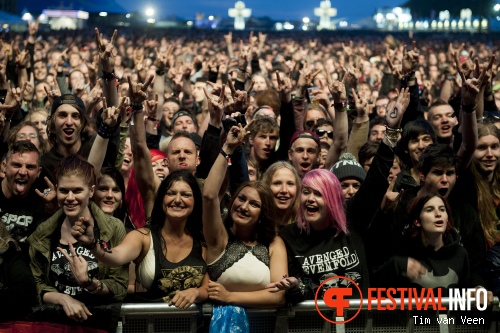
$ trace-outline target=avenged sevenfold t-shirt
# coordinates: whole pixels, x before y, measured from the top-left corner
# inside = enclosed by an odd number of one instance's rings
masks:
[[[71,271],[69,262],[59,250],[54,245],[51,252],[50,275],[49,279],[54,282],[55,288],[60,292],[71,296],[82,301],[85,297],[83,288],[79,286]],[[91,278],[98,278],[98,263],[93,254],[89,250],[82,246],[78,242],[73,245],[76,254],[86,260],[88,265],[88,273]],[[59,244],[57,246],[61,247],[66,253],[70,254],[69,245]]]

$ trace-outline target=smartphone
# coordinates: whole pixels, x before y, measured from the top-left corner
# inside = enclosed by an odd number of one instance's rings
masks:
[[[314,100],[313,99],[312,91],[313,92],[317,90],[319,90],[320,89],[316,86],[312,87],[307,88],[308,94],[308,96],[310,103],[315,104],[319,104],[319,102]]]

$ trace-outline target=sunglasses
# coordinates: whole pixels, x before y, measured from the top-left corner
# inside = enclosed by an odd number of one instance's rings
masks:
[[[333,131],[317,129],[315,132],[318,136],[319,137],[321,138],[322,137],[326,134],[330,139],[333,139],[333,135],[334,135]]]
[[[317,119],[312,119],[305,122],[307,128],[311,128],[317,123],[315,122],[320,122],[321,120],[323,121],[327,120],[324,118],[315,118]]]

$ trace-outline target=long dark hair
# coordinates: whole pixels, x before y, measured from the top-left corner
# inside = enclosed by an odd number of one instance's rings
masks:
[[[110,167],[105,167],[101,169],[100,176],[98,180],[97,185],[98,185],[101,177],[106,176],[110,177],[116,184],[120,190],[122,194],[122,201],[119,207],[113,212],[113,216],[123,222],[125,218],[127,211],[127,205],[125,199],[125,185],[123,177],[121,173],[117,169]]]
[[[268,247],[274,239],[276,235],[276,224],[278,220],[277,208],[274,201],[274,196],[269,186],[261,181],[250,181],[242,184],[236,191],[232,197],[228,205],[229,211],[225,221],[225,225],[229,235],[232,235],[231,229],[234,223],[231,217],[231,210],[233,205],[241,190],[247,187],[250,187],[254,189],[258,192],[261,202],[261,212],[259,217],[259,221],[256,225],[254,232],[255,240]]]
[[[433,198],[436,197],[440,198],[442,200],[448,215],[448,219],[446,228],[444,233],[450,232],[453,228],[452,214],[451,209],[448,203],[444,197],[436,193],[424,193],[422,194],[418,194],[416,198],[413,199],[408,207],[408,214],[410,221],[410,236],[415,237],[421,233],[421,228],[416,226],[416,222],[420,222],[420,215],[426,203]]]
[[[181,181],[186,182],[190,187],[192,191],[194,199],[194,208],[192,212],[189,216],[185,228],[186,232],[195,240],[204,241],[202,230],[202,198],[201,191],[195,177],[187,171],[183,170],[178,170],[168,175],[161,183],[159,187],[155,198],[150,221],[150,227],[153,232],[157,232],[161,240],[161,230],[165,222],[166,216],[163,207],[163,200],[168,189],[171,188],[174,182]]]

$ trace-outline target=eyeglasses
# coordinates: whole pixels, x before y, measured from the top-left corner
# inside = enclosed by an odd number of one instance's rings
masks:
[[[16,136],[17,139],[24,140],[29,138],[30,139],[37,139],[38,137],[39,136],[33,133],[28,134],[24,133],[18,133]]]
[[[321,138],[322,137],[326,134],[330,139],[333,139],[333,131],[328,130],[324,130],[318,129],[315,132],[318,136],[319,137]]]
[[[326,119],[324,118],[318,118],[310,120],[309,120],[305,122],[307,128],[312,128],[315,124],[321,120],[326,121]]]

